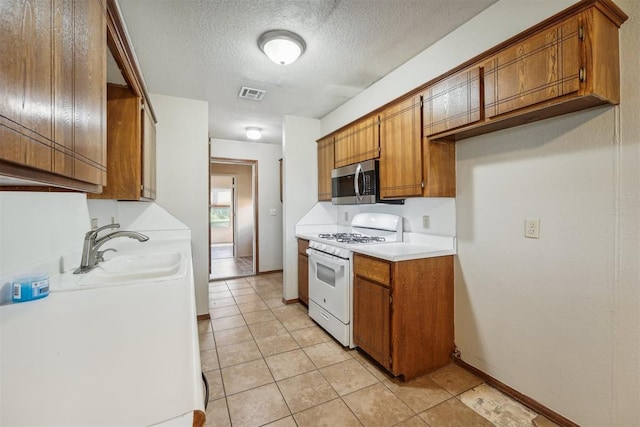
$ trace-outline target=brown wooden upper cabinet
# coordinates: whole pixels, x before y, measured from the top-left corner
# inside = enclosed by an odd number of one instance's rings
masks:
[[[77,1],[61,0],[50,2],[28,2],[16,0],[3,0],[0,4],[0,39],[3,49],[0,59],[0,141],[0,175],[51,185],[86,191],[99,192],[106,179],[105,101],[106,97],[106,26],[105,11],[100,0]]]
[[[380,198],[385,199],[418,196],[422,195],[422,184],[423,180],[421,146],[421,114],[420,105],[421,97],[417,95],[395,103],[385,109],[380,115]]]
[[[483,83],[484,115],[476,121],[451,130],[440,128],[435,129],[431,137],[458,140],[604,104],[618,104],[620,100],[619,77],[620,73],[618,28],[629,17],[609,0],[584,0],[504,43],[474,66],[481,66],[480,78]],[[464,102],[463,98],[459,97],[458,102]]]
[[[581,64],[580,45],[581,19],[576,15],[565,21],[504,50],[484,63],[485,79],[485,110],[487,118],[493,117],[570,94],[576,94],[580,88],[580,81],[585,71]]]
[[[380,130],[380,190],[382,199],[391,199],[418,196],[431,197],[455,197],[456,190],[455,181],[455,146],[453,142],[445,141],[432,141],[423,136],[421,117],[421,95],[416,95],[395,103],[388,107],[381,113]]]
[[[348,127],[340,131],[335,134],[335,168],[367,160],[378,158],[380,154],[379,141],[379,124],[377,115],[372,115],[358,120]]]
[[[422,93],[423,101],[423,121],[424,135],[429,136],[477,122],[485,116],[481,103],[481,67],[473,67],[467,70],[446,78],[429,87]]]
[[[143,103],[143,99],[133,93],[129,87],[109,84],[107,88],[107,123],[108,165],[109,171],[107,183],[101,194],[89,196],[93,198],[126,200],[155,199],[155,123],[148,110]]]
[[[332,195],[332,191],[331,172],[334,167],[334,136],[329,136],[317,141],[318,174],[318,201],[331,201]]]

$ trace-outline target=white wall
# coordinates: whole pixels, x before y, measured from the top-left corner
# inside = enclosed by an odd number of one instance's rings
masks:
[[[284,238],[283,295],[286,300],[297,298],[297,241],[295,237],[295,224],[317,203],[317,150],[316,141],[320,136],[320,120],[289,116],[284,116],[283,123],[283,147],[284,201],[283,232]]]
[[[152,104],[157,116],[157,193],[156,202],[192,230],[192,250],[194,269],[196,303],[198,314],[207,314],[209,310],[208,302],[209,256],[208,185],[209,175],[208,152],[208,103],[203,101],[150,94]]]
[[[618,224],[614,256],[615,262],[615,278],[612,285],[613,299],[613,353],[612,424],[621,425],[640,425],[640,332],[640,167],[640,122],[639,118],[640,104],[640,87],[637,80],[637,72],[640,67],[640,3],[635,0],[618,0],[617,2],[630,17],[621,32],[620,42],[623,47],[621,54],[621,106],[613,120],[620,122],[619,149],[613,152],[616,158],[616,215],[614,219]]]
[[[258,186],[258,218],[259,272],[266,272],[282,269],[282,205],[280,201],[280,187],[279,160],[282,156],[282,147],[278,145],[219,139],[211,138],[211,157],[234,159],[257,160]],[[276,216],[270,216],[270,209],[276,209]]]
[[[622,99],[621,107],[602,107],[478,137],[457,143],[457,177],[458,191],[456,199],[458,248],[455,276],[456,314],[455,318],[456,342],[465,361],[583,426],[640,425],[640,288],[640,177],[637,169],[640,162],[640,97],[636,74],[640,63],[640,1],[620,0],[616,3],[632,17],[621,27]],[[575,1],[502,0],[322,120],[324,135],[551,15]],[[525,217],[541,218],[541,239],[532,241],[523,237]]]
[[[403,217],[403,231],[424,234],[431,234],[447,236],[455,236],[456,232],[456,226],[455,222],[456,214],[456,204],[454,198],[407,198],[404,205],[381,204],[369,205],[344,205],[338,206],[338,223],[341,225],[349,225],[354,215],[361,212],[377,212],[388,213],[398,215]],[[429,216],[429,228],[423,228],[423,216]]]
[[[0,192],[0,287],[4,290],[0,296],[0,301],[6,302],[10,300],[11,295],[5,295],[9,283],[15,276],[24,274],[45,273],[51,275],[60,273],[61,268],[67,269],[79,266],[84,234],[91,229],[85,194],[68,193],[10,192]],[[62,265],[62,256],[67,257],[68,265]]]

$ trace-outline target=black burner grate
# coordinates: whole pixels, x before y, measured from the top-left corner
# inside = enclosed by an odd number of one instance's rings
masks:
[[[330,240],[334,240],[339,243],[355,244],[362,243],[384,242],[386,238],[378,236],[367,236],[357,233],[338,233],[332,234],[326,233],[317,234],[319,238]]]

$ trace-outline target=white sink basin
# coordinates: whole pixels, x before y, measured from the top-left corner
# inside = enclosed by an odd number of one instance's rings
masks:
[[[87,286],[123,284],[156,281],[157,282],[176,279],[182,277],[186,274],[186,264],[180,252],[163,252],[161,253],[141,253],[122,255],[101,263],[96,268],[85,275],[77,284],[82,287]]]

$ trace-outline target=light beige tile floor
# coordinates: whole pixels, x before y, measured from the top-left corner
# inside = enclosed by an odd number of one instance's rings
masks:
[[[284,305],[281,297],[282,273],[253,276],[210,283],[210,320],[199,322],[202,367],[210,386],[210,396],[206,413],[208,426],[381,426],[429,426],[433,427],[514,426],[555,425],[523,406],[497,391],[472,374],[453,364],[431,373],[404,383],[393,378],[366,356],[356,350],[345,349],[309,318],[307,309],[301,304]]]

